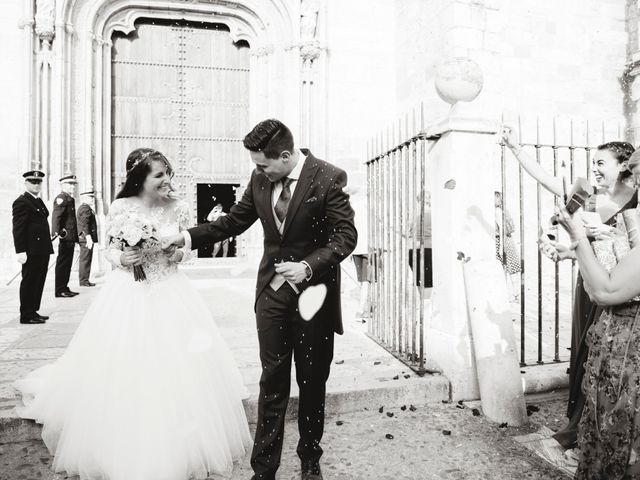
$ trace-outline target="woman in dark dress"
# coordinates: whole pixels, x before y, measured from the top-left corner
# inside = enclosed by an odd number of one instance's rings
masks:
[[[633,248],[625,254],[628,243],[626,235],[614,235],[610,243],[617,265],[602,265],[603,252],[597,257],[585,234],[580,212],[572,216],[563,208],[560,214],[560,222],[569,233],[582,275],[585,289],[595,303],[601,306],[602,312],[593,322],[586,335],[586,343],[589,349],[585,366],[583,389],[585,401],[578,432],[579,457],[576,478],[581,480],[604,479],[610,480],[640,478],[640,248]],[[634,178],[640,180],[640,151],[631,157],[629,165],[634,174]],[[635,220],[639,223],[638,210],[633,209]]]
[[[637,193],[635,188],[629,185],[630,173],[627,168],[627,162],[634,150],[633,146],[626,142],[610,142],[598,146],[593,155],[591,167],[596,186],[592,195],[586,205],[585,210],[599,213],[602,224],[583,221],[586,234],[591,242],[606,238],[612,228],[616,227],[616,215],[626,209],[637,206]],[[577,427],[580,420],[585,400],[581,388],[588,348],[585,342],[585,335],[593,321],[600,313],[600,308],[591,301],[584,288],[582,276],[578,273],[572,314],[571,347],[569,374],[569,399],[567,409],[568,424],[553,436],[565,449],[575,448],[577,439]],[[555,195],[562,197],[564,193],[561,178],[552,175],[541,167],[539,163],[525,152],[514,140],[513,135],[508,131],[503,134],[503,142],[513,153],[524,169],[528,173],[545,188]]]

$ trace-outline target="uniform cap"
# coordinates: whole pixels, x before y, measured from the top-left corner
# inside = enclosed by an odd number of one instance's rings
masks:
[[[45,177],[45,173],[39,170],[31,170],[31,171],[24,172],[22,176],[27,180],[41,180]]]
[[[76,176],[71,174],[72,175],[67,175],[60,178],[60,183],[71,183],[76,184],[77,182]]]

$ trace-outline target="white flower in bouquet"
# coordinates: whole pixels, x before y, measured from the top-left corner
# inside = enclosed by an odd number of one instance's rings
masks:
[[[125,225],[122,231],[122,236],[123,238],[129,246],[134,246],[138,244],[142,240],[143,236],[143,226],[134,224],[128,224],[130,225]]]

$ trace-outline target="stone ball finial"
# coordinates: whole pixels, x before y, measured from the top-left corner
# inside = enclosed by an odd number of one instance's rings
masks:
[[[483,85],[483,75],[482,70],[478,63],[471,59],[466,57],[456,57],[444,61],[437,67],[435,79],[435,87],[438,94],[444,101],[452,105],[458,102],[471,102],[478,96],[482,89]]]

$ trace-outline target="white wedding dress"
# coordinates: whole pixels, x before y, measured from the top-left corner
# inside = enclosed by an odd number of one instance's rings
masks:
[[[167,480],[202,479],[211,474],[230,476],[234,461],[243,457],[251,439],[241,400],[247,393],[232,355],[220,334],[206,305],[189,281],[156,245],[143,246],[146,281],[134,281],[131,267],[116,266],[86,313],[66,351],[56,362],[36,370],[17,383],[25,406],[19,409],[20,415],[43,424],[42,437],[54,457],[53,470],[80,476],[81,480]],[[177,201],[169,207],[147,210],[134,199],[118,199],[112,204],[107,223],[112,225],[128,221],[154,225],[159,236],[175,233],[187,226],[188,211],[185,202]],[[116,263],[121,252],[114,249],[110,251]]]

